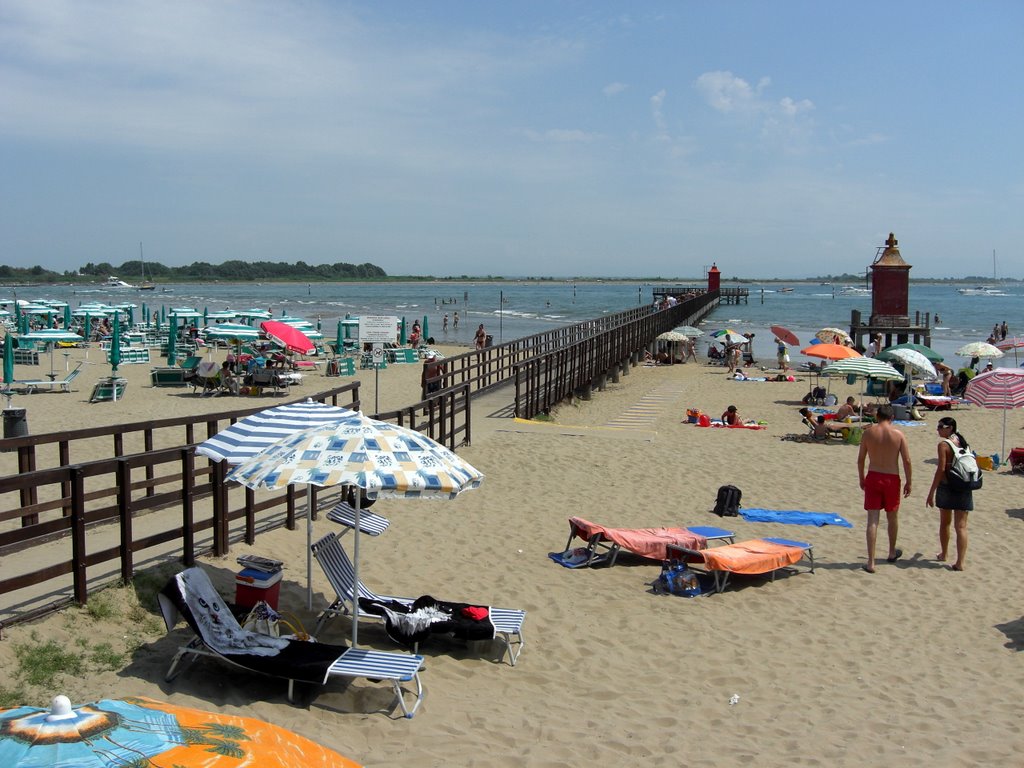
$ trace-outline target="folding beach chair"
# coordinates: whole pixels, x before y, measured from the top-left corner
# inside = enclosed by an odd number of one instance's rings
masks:
[[[388,529],[390,523],[389,519],[362,508],[359,513],[359,531],[372,536],[378,536]],[[342,525],[348,529],[355,528],[355,515],[356,511],[348,502],[343,500],[327,513],[327,519]]]
[[[675,559],[680,559],[689,564],[702,564],[705,572],[714,576],[714,592],[721,592],[725,590],[731,574],[763,575],[770,574],[772,582],[779,570],[796,570],[792,567],[807,558],[810,572],[814,573],[814,561],[812,544],[774,537],[766,538],[744,541],[710,549],[696,550],[676,545],[670,545],[669,549]]]
[[[626,550],[645,558],[661,561],[669,558],[668,546],[678,545],[697,550],[706,548],[713,541],[733,543],[735,533],[726,529],[710,526],[701,526],[666,528],[616,528],[606,527],[575,516],[569,519],[570,532],[564,551],[559,553],[549,553],[549,557],[565,567],[575,568],[605,564],[614,565],[621,550]],[[587,542],[586,548],[571,549],[572,540],[577,537]]]
[[[13,389],[21,387],[25,388],[27,394],[32,394],[37,391],[47,389],[51,391],[58,389],[66,393],[70,393],[71,389],[71,385],[75,378],[80,374],[83,363],[79,362],[74,369],[67,373],[65,377],[61,379],[49,380],[29,380],[17,381],[12,384]]]
[[[173,631],[180,614],[196,635],[188,644],[180,647],[172,660],[164,680],[171,682],[180,672],[178,664],[188,657],[203,656],[213,657],[252,672],[288,680],[288,701],[294,703],[295,681],[324,686],[331,677],[364,678],[390,681],[404,716],[411,719],[422,701],[423,689],[418,675],[424,659],[419,655],[383,652],[263,635],[241,627],[202,569],[194,566],[174,576],[158,595],[158,603],[168,631]],[[415,682],[415,702],[408,706],[401,682]]]
[[[92,391],[90,398],[91,403],[114,400],[122,400],[127,386],[127,380],[122,378],[115,379],[105,378],[97,382]]]
[[[323,625],[329,620],[340,614],[349,614],[354,598],[375,603],[397,603],[408,607],[416,603],[417,598],[378,595],[369,590],[361,580],[356,584],[354,568],[347,554],[340,544],[340,536],[332,533],[326,535],[312,545],[312,553],[323,570],[336,594],[336,599],[320,614],[313,636],[318,636]],[[507,654],[511,667],[515,665],[525,643],[522,630],[526,612],[522,610],[489,607],[489,618],[493,628],[493,639],[499,639],[504,645],[503,657]],[[381,620],[380,616],[361,610],[359,616]],[[414,643],[414,650],[418,650],[418,643]]]

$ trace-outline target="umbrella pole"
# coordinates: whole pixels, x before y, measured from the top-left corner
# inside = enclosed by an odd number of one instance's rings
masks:
[[[306,550],[307,558],[307,609],[312,611],[312,553],[311,549],[313,533],[312,518],[312,499],[313,495],[310,487],[307,487],[306,503],[307,523],[307,546]]]
[[[352,648],[356,648],[358,644],[359,601],[359,589],[360,585],[359,574],[359,552],[360,530],[361,498],[361,492],[357,486],[353,486],[355,499],[354,510],[354,545],[353,568],[354,572],[353,603]]]

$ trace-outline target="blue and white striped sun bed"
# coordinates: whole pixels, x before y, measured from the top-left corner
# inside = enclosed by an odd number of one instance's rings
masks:
[[[362,508],[359,513],[359,532],[373,536],[377,536],[386,531],[390,523],[389,519]],[[341,501],[325,515],[329,521],[341,524],[349,528],[355,528],[355,515],[356,511],[347,501]]]
[[[351,561],[340,543],[339,535],[327,534],[312,545],[313,553],[338,597],[320,614],[313,634],[318,637],[324,624],[330,619],[340,614],[348,614],[354,598],[355,572]],[[503,643],[510,665],[514,667],[525,644],[522,628],[526,614],[526,610],[489,607],[489,616],[495,631],[495,638]],[[395,601],[407,605],[414,603],[416,598],[379,595],[369,590],[360,579],[358,583],[358,598],[379,602]],[[360,617],[379,619],[380,617],[360,611]]]

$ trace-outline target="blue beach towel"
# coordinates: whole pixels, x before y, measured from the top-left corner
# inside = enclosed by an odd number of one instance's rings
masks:
[[[753,508],[742,508],[738,511],[744,519],[751,522],[770,522],[787,524],[823,526],[828,525],[835,525],[852,528],[853,524],[835,513],[811,512],[792,510],[772,510]]]

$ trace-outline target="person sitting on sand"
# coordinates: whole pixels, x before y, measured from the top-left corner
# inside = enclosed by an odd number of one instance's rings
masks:
[[[834,417],[836,421],[844,421],[849,418],[852,418],[858,415],[855,398],[853,396],[849,396],[844,404],[838,408]]]
[[[722,415],[721,419],[724,424],[728,426],[734,426],[742,424],[736,405],[729,405],[726,411]]]

